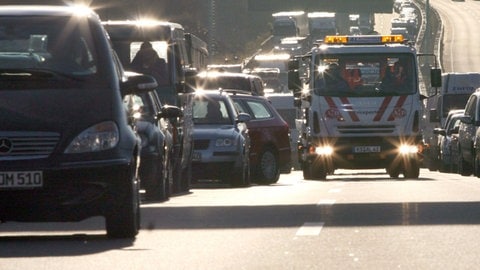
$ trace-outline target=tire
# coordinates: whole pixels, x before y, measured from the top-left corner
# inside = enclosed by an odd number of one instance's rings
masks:
[[[190,155],[186,158],[188,163],[184,169],[182,162],[184,158],[180,152],[184,150],[180,150],[175,157],[175,164],[173,165],[174,169],[173,187],[171,189],[173,193],[184,193],[189,192],[190,188],[190,183],[191,185],[193,179],[192,174],[192,161],[193,149],[191,153],[183,153],[183,155]]]
[[[124,187],[117,186],[112,194],[112,199],[116,200],[109,208],[105,216],[107,236],[110,238],[133,238],[137,235],[140,228],[140,199],[138,179],[135,179],[135,169],[131,168],[127,174],[128,179],[126,179]]]
[[[164,200],[168,200],[170,197],[172,193],[173,179],[173,166],[171,158],[171,156],[169,155],[166,161],[166,162],[165,166],[166,170],[164,170],[163,176],[165,180],[164,183],[164,191],[165,197],[162,199]]]
[[[460,151],[459,155],[458,170],[458,171],[460,175],[465,176],[470,176],[472,173],[472,166],[466,163],[465,158],[464,160],[463,155]]]
[[[318,160],[314,160],[310,166],[310,174],[312,179],[317,180],[326,180],[328,170],[326,167],[326,161],[322,159],[321,161],[317,159]]]
[[[278,161],[278,157],[273,150],[269,149],[263,151],[260,157],[260,163],[256,170],[257,176],[255,180],[261,184],[270,184],[275,183],[279,180],[280,174],[280,169]]]
[[[418,179],[420,172],[420,167],[418,161],[415,159],[417,158],[408,158],[405,160],[404,173],[404,177],[407,179]]]
[[[399,178],[400,172],[400,168],[397,166],[392,166],[389,168],[387,168],[387,173],[388,173],[390,178]]]
[[[231,176],[230,174],[231,179],[231,183],[230,181],[231,186],[238,187],[246,187],[250,186],[250,164],[248,156],[247,156],[244,161],[242,165],[239,169],[233,171],[235,172]]]
[[[169,179],[167,178],[168,174],[168,168],[169,157],[164,154],[161,162],[158,163],[161,165],[155,167],[152,174],[150,175],[151,179],[145,185],[145,199],[148,201],[162,201],[168,199],[168,193],[167,188]]]
[[[305,160],[302,164],[302,166],[303,176],[304,180],[308,180],[311,179],[310,168],[310,164],[306,161]]]
[[[471,151],[473,151],[472,170],[473,176],[480,178],[480,160],[478,154],[478,152],[476,148],[475,148]]]

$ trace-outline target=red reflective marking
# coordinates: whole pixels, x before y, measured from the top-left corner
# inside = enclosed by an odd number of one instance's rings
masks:
[[[390,115],[388,119],[388,121],[392,121],[394,120],[396,116],[400,116],[402,115],[398,113],[402,110],[402,107],[406,100],[407,96],[400,96],[394,108],[394,109]]]
[[[386,96],[388,97],[385,97],[378,111],[373,120],[373,121],[377,121],[381,120],[382,117],[392,98],[391,96]]]
[[[344,121],[344,119],[341,114],[332,97],[325,97],[325,99],[328,104],[330,108],[330,109],[326,111],[326,116],[330,118],[336,118],[338,122],[339,121]]]
[[[347,97],[341,97],[340,100],[342,101],[343,105],[348,105],[344,107],[347,109],[350,116],[352,120],[352,121],[356,122],[360,120],[359,119],[357,115],[353,109],[353,108]]]

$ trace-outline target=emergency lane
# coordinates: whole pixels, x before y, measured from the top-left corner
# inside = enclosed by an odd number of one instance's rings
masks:
[[[478,31],[478,27],[480,20],[480,2],[476,1],[455,1],[431,0],[430,3],[433,8],[437,10],[443,22],[444,29],[443,46],[443,56],[442,60],[443,66],[443,72],[470,72],[480,70],[480,64],[478,60],[480,57],[480,52],[477,45],[480,44],[480,36],[476,34]]]

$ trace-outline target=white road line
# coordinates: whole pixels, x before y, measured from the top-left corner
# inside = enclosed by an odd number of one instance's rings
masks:
[[[327,192],[330,193],[337,193],[341,192],[341,189],[339,188],[335,188],[331,189]]]
[[[319,235],[322,228],[324,224],[324,222],[305,222],[302,227],[300,227],[297,231],[296,236],[314,236]]]
[[[317,206],[324,205],[331,205],[335,204],[336,200],[332,199],[324,199],[320,200],[317,204]]]

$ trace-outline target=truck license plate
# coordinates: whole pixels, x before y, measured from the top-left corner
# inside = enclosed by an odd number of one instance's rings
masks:
[[[354,150],[354,153],[377,153],[381,151],[381,150],[380,146],[355,146],[353,150]]]
[[[41,171],[4,171],[0,173],[0,189],[5,189],[26,188],[37,188],[43,186],[43,175]]]

